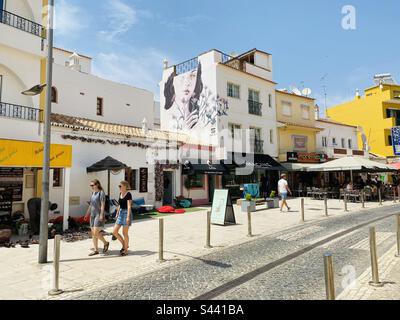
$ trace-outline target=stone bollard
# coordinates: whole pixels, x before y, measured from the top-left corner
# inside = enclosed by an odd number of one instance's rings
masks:
[[[378,259],[376,241],[376,234],[375,227],[371,227],[370,230],[370,247],[371,265],[372,277],[372,281],[369,282],[370,285],[376,287],[382,287],[383,285],[379,280]]]
[[[324,272],[325,276],[326,294],[326,299],[329,300],[334,300],[336,299],[335,290],[334,279],[334,275],[333,258],[331,253],[325,253],[324,256]]]
[[[54,254],[53,263],[53,289],[48,292],[49,295],[54,296],[62,294],[63,292],[59,287],[59,275],[60,255],[60,249],[61,235],[56,235],[54,239],[54,251],[53,256]]]

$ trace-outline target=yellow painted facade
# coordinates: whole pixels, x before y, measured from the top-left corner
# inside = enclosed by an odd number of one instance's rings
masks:
[[[278,130],[279,160],[280,162],[287,162],[287,152],[299,152],[312,153],[316,152],[316,133],[322,130],[316,127],[315,114],[315,100],[313,99],[300,96],[277,90],[276,95]],[[304,148],[299,148],[298,141],[304,141]]]
[[[20,167],[41,168],[43,164],[43,143],[39,142],[35,142],[14,140],[6,140],[0,139],[0,166],[5,167]],[[72,165],[72,145],[64,145],[52,144],[50,152],[50,166],[53,168],[70,168]]]
[[[359,130],[358,139],[359,145],[363,147],[362,132],[364,132],[367,143],[370,148],[369,152],[385,157],[389,157],[394,156],[393,148],[390,143],[391,128],[399,125],[394,117],[387,117],[387,109],[400,110],[400,85],[394,85],[384,84],[382,87],[378,86],[366,89],[363,97],[357,95],[354,100],[328,109],[327,116],[333,120],[347,124],[361,127],[364,130]]]

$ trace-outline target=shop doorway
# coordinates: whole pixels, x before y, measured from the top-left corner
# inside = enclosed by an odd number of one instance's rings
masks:
[[[163,176],[164,193],[163,202],[164,205],[172,205],[173,203],[173,188],[174,176],[172,171],[164,171]]]
[[[209,202],[212,203],[213,201],[214,192],[216,187],[216,176],[214,175],[208,175],[208,194]]]

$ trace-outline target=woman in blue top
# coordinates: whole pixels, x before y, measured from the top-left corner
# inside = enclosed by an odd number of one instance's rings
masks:
[[[99,255],[98,242],[99,238],[104,244],[103,253],[107,252],[109,248],[109,243],[103,238],[102,231],[104,227],[105,219],[105,206],[106,196],[100,183],[99,180],[93,180],[90,184],[92,189],[92,193],[90,201],[90,205],[87,211],[86,216],[90,216],[90,225],[92,234],[92,238],[94,246],[94,251],[89,254],[89,256]]]
[[[125,256],[128,254],[129,244],[129,227],[131,226],[132,218],[132,213],[131,209],[132,203],[132,196],[130,192],[127,191],[130,189],[129,183],[126,181],[122,181],[119,186],[120,189],[119,204],[117,211],[116,219],[117,219],[114,229],[113,234],[122,244],[122,248],[120,251],[121,256]],[[122,226],[123,228],[123,236],[120,235],[119,231]]]

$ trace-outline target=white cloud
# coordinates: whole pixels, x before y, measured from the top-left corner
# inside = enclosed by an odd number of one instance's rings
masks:
[[[60,0],[56,2],[55,13],[55,32],[57,35],[62,37],[69,36],[79,35],[80,31],[88,26],[89,22],[87,15],[83,12],[82,8],[76,5],[73,5],[65,0]]]
[[[162,52],[152,48],[137,50],[133,50],[132,48],[123,53],[119,52],[99,53],[96,58],[94,64],[94,72],[97,76],[114,81],[131,85],[140,88],[146,89],[154,93],[157,99],[159,96],[159,88],[158,83],[161,81],[164,55]]]
[[[107,0],[107,10],[108,14],[107,16],[108,24],[111,28],[108,30],[104,30],[99,32],[99,36],[103,39],[108,41],[112,41],[120,35],[125,33],[131,29],[133,25],[137,23],[137,13],[135,9],[126,4],[121,0]]]

